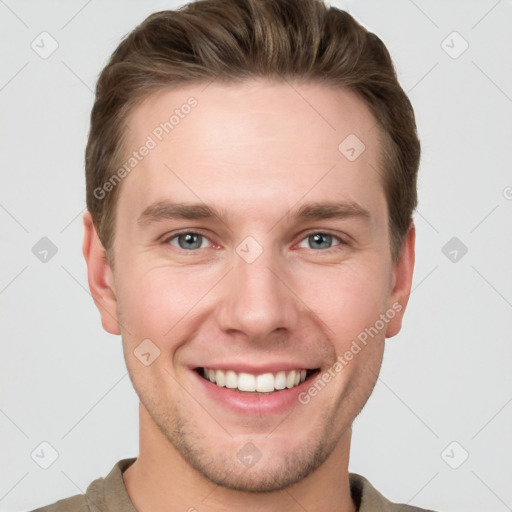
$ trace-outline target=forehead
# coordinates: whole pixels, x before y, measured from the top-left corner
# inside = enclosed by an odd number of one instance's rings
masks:
[[[383,192],[379,170],[380,144],[375,120],[363,102],[352,92],[316,84],[255,80],[237,84],[196,84],[160,92],[149,97],[134,109],[128,122],[130,127],[125,144],[127,157],[144,146],[152,148],[137,163],[123,184],[120,201],[127,201],[140,212],[151,202],[168,199],[201,200],[223,203],[229,198],[233,207],[258,208],[258,202],[279,200],[284,207],[290,207],[306,193],[312,201],[328,194],[333,199],[357,199],[370,203]]]
[[[318,157],[318,149],[331,150],[337,154],[339,141],[349,134],[356,134],[362,139],[373,138],[376,125],[375,120],[362,100],[349,90],[312,83],[296,82],[274,82],[261,79],[237,83],[205,83],[185,86],[152,94],[133,110],[128,123],[130,128],[127,140],[129,146],[135,146],[149,134],[153,134],[158,142],[171,142],[171,140],[197,148],[216,149],[227,155],[231,144],[237,145],[243,136],[245,147],[258,146],[263,139],[269,147],[291,138],[298,142],[310,141],[300,149],[305,155],[310,147]],[[188,137],[193,130],[197,136],[192,139]]]

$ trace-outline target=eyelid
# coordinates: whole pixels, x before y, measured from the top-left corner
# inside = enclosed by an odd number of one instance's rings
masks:
[[[310,236],[315,234],[319,234],[328,235],[337,240],[340,243],[330,248],[320,251],[315,249],[315,252],[327,252],[332,249],[334,249],[340,245],[349,245],[348,237],[325,229],[313,229],[305,232],[306,233],[301,234],[301,239],[300,237],[299,243]]]
[[[201,229],[196,228],[192,229],[186,229],[165,234],[160,239],[161,244],[170,244],[170,241],[177,237],[181,235],[190,234],[195,234],[200,235],[204,238],[208,240],[212,245],[216,245],[207,234],[205,234]],[[192,251],[185,251],[188,252],[194,252]],[[182,248],[177,247],[178,249]]]
[[[309,236],[313,234],[322,234],[329,235],[338,239],[343,242],[342,234],[328,230],[329,229],[310,229],[305,232],[302,236],[303,238]]]

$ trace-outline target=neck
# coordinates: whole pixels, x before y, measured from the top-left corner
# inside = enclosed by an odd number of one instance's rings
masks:
[[[174,447],[164,436],[155,424],[141,403],[140,406],[140,442],[138,459],[122,474],[129,497],[138,511],[164,512],[184,511],[209,512],[242,509],[247,512],[260,511],[270,512],[286,510],[291,511],[356,512],[356,508],[351,499],[348,470],[351,430],[346,431],[327,460],[315,471],[299,482],[281,491],[261,493],[242,492],[218,486],[204,477],[188,464]]]

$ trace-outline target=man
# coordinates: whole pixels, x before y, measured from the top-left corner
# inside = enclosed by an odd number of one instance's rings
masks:
[[[154,13],[124,39],[99,77],[86,154],[87,206],[83,247],[90,288],[106,331],[122,337],[126,365],[140,401],[140,456],[119,461],[106,478],[93,481],[86,494],[69,498],[38,510],[144,511],[287,510],[385,511],[421,509],[391,503],[362,476],[348,472],[352,422],[369,398],[381,367],[385,339],[398,334],[410,291],[414,262],[414,227],[412,223],[420,150],[412,107],[396,78],[391,59],[383,43],[344,12],[314,0],[202,0],[178,10]]]

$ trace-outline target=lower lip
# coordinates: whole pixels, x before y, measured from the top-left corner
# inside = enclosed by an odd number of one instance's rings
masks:
[[[282,413],[296,405],[300,405],[298,398],[299,394],[309,388],[319,372],[313,374],[306,380],[293,388],[281,390],[270,393],[266,393],[250,394],[233,389],[224,387],[220,387],[210,381],[203,378],[195,370],[193,373],[205,390],[214,400],[235,413],[247,415],[268,415]]]

